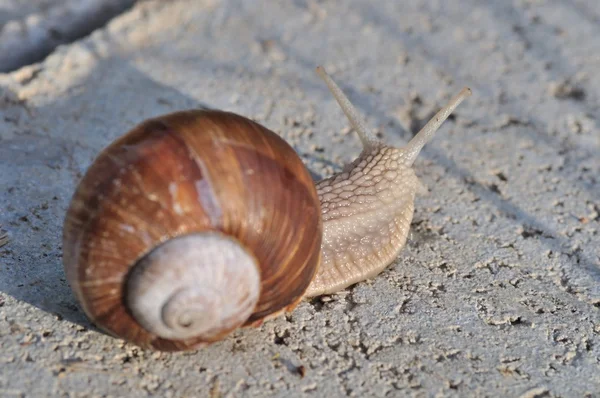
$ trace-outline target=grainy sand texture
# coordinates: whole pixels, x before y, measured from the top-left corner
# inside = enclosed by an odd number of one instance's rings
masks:
[[[0,196],[0,231],[8,233],[8,243],[0,246],[0,397],[252,397],[600,397],[600,5],[597,0],[418,1],[310,0],[37,1],[0,0]],[[314,68],[323,64],[367,120],[370,129],[389,144],[402,146],[448,99],[466,85],[474,90],[425,148],[413,168],[430,193],[418,197],[408,243],[395,262],[376,277],[331,296],[304,301],[292,312],[252,329],[241,329],[223,341],[196,352],[160,353],[141,349],[100,332],[84,315],[67,284],[61,260],[62,221],[75,186],[100,150],[145,118],[202,105],[236,112],[259,121],[290,142],[317,179],[338,171],[360,153],[361,143]]]

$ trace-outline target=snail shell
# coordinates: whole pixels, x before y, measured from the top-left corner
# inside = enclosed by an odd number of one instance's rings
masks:
[[[259,322],[297,304],[313,277],[319,264],[322,229],[319,201],[311,175],[293,149],[275,133],[244,117],[226,112],[200,109],[174,113],[145,121],[106,148],[93,163],[79,184],[66,215],[63,239],[64,263],[68,281],[88,317],[105,331],[141,346],[164,350],[181,350],[195,348],[220,339],[237,327]]]

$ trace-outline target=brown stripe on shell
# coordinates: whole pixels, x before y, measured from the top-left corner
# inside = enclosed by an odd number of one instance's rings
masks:
[[[223,231],[237,238],[252,250],[261,265],[261,297],[254,313],[247,324],[282,310],[301,299],[316,270],[320,255],[321,233],[320,206],[312,178],[292,147],[273,132],[248,119],[230,113],[212,111],[208,117],[195,120],[194,127],[212,132],[212,145],[201,145],[200,137],[182,125],[179,129],[195,152],[213,181],[220,180],[212,186],[222,208]],[[225,184],[223,176],[229,176]],[[297,254],[292,257],[288,255],[292,252]]]
[[[321,231],[320,206],[311,176],[290,146],[273,132],[241,116],[219,111],[194,110],[175,113],[144,122],[106,148],[91,166],[79,185],[66,217],[63,239],[65,271],[76,296],[91,320],[109,333],[143,346],[151,346],[163,350],[178,350],[195,347],[204,343],[197,339],[174,341],[157,338],[138,327],[123,303],[123,286],[131,267],[155,246],[175,236],[211,229],[227,233],[252,250],[261,265],[262,294],[255,312],[246,325],[297,304],[316,271],[320,255]],[[212,341],[220,339],[230,331],[225,331]]]

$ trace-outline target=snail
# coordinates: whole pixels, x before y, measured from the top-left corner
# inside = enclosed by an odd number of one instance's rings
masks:
[[[94,324],[111,335],[141,347],[164,351],[193,350],[221,340],[238,328],[255,326],[284,312],[292,311],[304,298],[333,293],[376,275],[394,261],[405,244],[413,214],[415,195],[425,190],[411,167],[423,147],[453,110],[472,92],[466,87],[428,122],[405,147],[395,148],[378,141],[369,131],[346,96],[321,66],[316,73],[323,79],[361,139],[363,148],[359,157],[340,172],[316,183],[298,155],[282,137],[254,121],[230,112],[202,108],[175,112],[143,121],[102,150],[77,185],[65,217],[63,233],[63,262],[66,278],[81,308]]]

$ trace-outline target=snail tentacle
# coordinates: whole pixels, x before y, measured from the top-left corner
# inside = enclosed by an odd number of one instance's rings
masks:
[[[369,132],[363,119],[351,102],[335,82],[327,73],[323,66],[318,66],[317,71],[318,75],[323,79],[326,84],[341,108],[349,120],[352,126],[359,136],[360,139],[365,150],[369,150],[376,146],[379,142],[373,134]]]
[[[472,94],[471,88],[465,87],[457,94],[429,120],[427,124],[414,136],[406,146],[402,149],[404,153],[404,161],[407,166],[411,166],[417,158],[421,150],[433,137],[435,133],[443,123],[458,106],[461,102]]]

